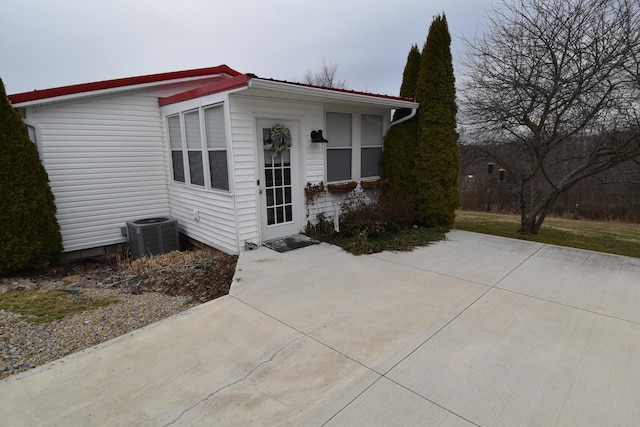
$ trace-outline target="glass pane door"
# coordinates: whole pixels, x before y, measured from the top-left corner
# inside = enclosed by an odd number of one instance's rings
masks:
[[[291,160],[290,151],[286,150],[274,156],[271,151],[264,150],[265,174],[265,183],[267,223],[268,226],[289,223],[293,222],[293,208],[291,166]]]

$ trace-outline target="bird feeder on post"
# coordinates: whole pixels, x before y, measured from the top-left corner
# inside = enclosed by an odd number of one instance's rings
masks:
[[[494,167],[494,163],[492,162],[488,162],[490,163],[487,163],[488,170],[488,174],[492,175],[493,173]]]
[[[488,162],[487,165],[489,177],[489,191],[487,205],[486,210],[487,212],[491,212],[493,200],[494,185],[493,173],[495,164],[492,162]]]
[[[503,168],[501,168],[497,171],[499,172],[499,177],[498,181],[500,182],[504,182],[505,180],[505,171],[507,171]]]

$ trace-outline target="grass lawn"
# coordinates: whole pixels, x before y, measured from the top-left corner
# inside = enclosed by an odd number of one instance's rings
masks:
[[[5,310],[24,315],[28,321],[40,323],[47,323],[82,311],[89,310],[105,306],[118,301],[114,298],[92,298],[81,295],[71,295],[62,291],[48,290],[28,290],[26,291],[11,291],[0,294],[0,309]]]
[[[601,222],[559,218],[546,218],[538,235],[521,235],[517,232],[520,222],[520,216],[466,211],[457,211],[455,224],[453,228],[463,230],[538,242],[578,248],[640,258],[640,224],[631,224],[615,222]]]

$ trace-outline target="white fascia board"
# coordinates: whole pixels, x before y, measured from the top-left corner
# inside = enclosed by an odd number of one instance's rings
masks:
[[[419,107],[419,103],[411,101],[406,101],[388,98],[381,96],[369,95],[312,87],[301,85],[282,82],[263,80],[254,78],[249,81],[249,88],[263,89],[282,92],[300,96],[311,97],[333,102],[337,101],[347,103],[363,103],[375,106],[390,108],[408,108],[413,109]]]

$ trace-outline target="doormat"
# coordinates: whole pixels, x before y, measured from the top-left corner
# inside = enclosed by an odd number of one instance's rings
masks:
[[[264,246],[277,252],[282,253],[301,248],[320,243],[319,241],[312,239],[307,236],[298,234],[299,235],[294,235],[263,242],[263,246]]]

